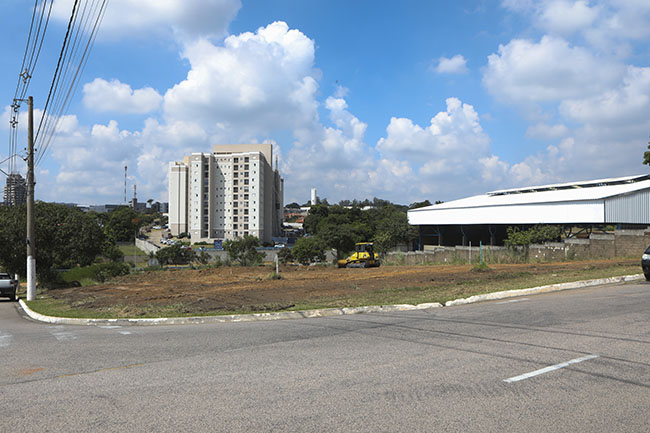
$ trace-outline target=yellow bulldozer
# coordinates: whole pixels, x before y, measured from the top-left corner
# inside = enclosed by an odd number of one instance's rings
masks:
[[[345,267],[350,268],[359,267],[363,268],[374,267],[379,267],[380,265],[378,254],[374,252],[373,243],[365,242],[355,244],[355,253],[344,259],[338,260],[338,267],[341,268]]]

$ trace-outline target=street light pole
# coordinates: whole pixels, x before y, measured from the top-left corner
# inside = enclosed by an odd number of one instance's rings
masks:
[[[35,233],[34,196],[34,189],[35,185],[34,178],[34,141],[33,102],[33,97],[29,95],[28,102],[28,138],[27,161],[27,237],[26,241],[27,253],[27,301],[35,300],[36,294],[36,286]]]

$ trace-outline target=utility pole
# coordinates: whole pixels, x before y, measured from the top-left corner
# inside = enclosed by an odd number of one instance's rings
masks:
[[[29,95],[28,102],[28,138],[27,161],[27,237],[26,241],[27,253],[27,301],[35,300],[36,294],[36,283],[35,238],[34,191],[35,184],[34,177],[34,133],[33,110],[33,97]]]

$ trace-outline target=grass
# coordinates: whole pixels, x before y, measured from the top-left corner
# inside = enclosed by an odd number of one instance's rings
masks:
[[[149,255],[148,253],[138,248],[133,244],[131,245],[119,245],[118,247],[122,252],[125,256],[131,257],[136,256],[141,256],[148,257]]]
[[[587,266],[583,268],[534,274],[530,272],[495,273],[489,269],[479,268],[472,271],[473,279],[425,287],[396,287],[367,292],[352,289],[346,296],[336,297],[325,297],[306,301],[296,300],[295,304],[285,305],[275,304],[265,305],[256,310],[221,310],[197,312],[181,302],[175,304],[163,306],[154,305],[136,306],[121,304],[99,309],[81,308],[90,298],[71,304],[45,296],[39,296],[38,300],[27,302],[31,309],[45,315],[76,318],[128,318],[179,317],[255,313],[274,311],[284,311],[376,305],[405,304],[415,304],[433,302],[444,303],[451,300],[482,294],[506,290],[521,289],[552,284],[633,274],[639,273],[639,265],[613,265],[605,267]],[[274,278],[271,272],[266,279]]]

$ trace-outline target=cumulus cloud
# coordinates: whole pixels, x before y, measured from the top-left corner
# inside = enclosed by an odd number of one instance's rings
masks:
[[[112,112],[126,114],[145,114],[157,110],[160,106],[162,101],[162,97],[157,91],[150,87],[134,90],[127,84],[122,83],[115,79],[108,81],[97,77],[95,80],[83,86],[83,102],[86,107],[92,110],[102,112]]]
[[[107,6],[100,33],[100,38],[123,39],[135,37],[144,38],[165,36],[174,37],[182,41],[190,40],[202,37],[214,37],[219,38],[226,35],[229,23],[233,20],[241,6],[240,0],[111,0]],[[54,18],[66,23],[69,19],[74,1],[70,0],[55,0],[52,14]]]
[[[504,45],[499,45],[498,54],[491,54],[488,58],[488,64],[484,70],[483,83],[491,94],[502,100],[513,102],[536,102],[555,101],[567,98],[580,97],[596,94],[616,82],[624,71],[623,65],[613,62],[604,62],[586,48],[571,45],[564,39],[544,35],[538,44],[529,40],[515,39]]]
[[[196,119],[203,123],[211,123],[216,127],[218,122],[222,127],[241,131],[240,137],[245,141],[277,129],[288,128],[300,128],[313,122],[317,116],[316,94],[318,87],[313,68],[314,56],[314,42],[299,31],[290,28],[283,22],[275,22],[259,29],[254,33],[248,32],[226,38],[222,47],[203,39],[187,46],[182,55],[192,64],[187,78],[167,91],[164,97],[164,118],[183,120]]]
[[[436,73],[443,74],[462,74],[468,72],[467,63],[466,59],[462,55],[458,54],[451,58],[439,57],[437,66],[434,69]]]

